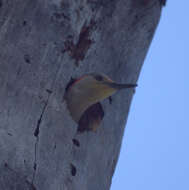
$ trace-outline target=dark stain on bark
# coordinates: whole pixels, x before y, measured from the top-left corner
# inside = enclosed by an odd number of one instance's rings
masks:
[[[46,89],[46,92],[50,94],[52,93],[52,90],[48,89]]]
[[[72,139],[73,144],[78,147],[80,146],[80,142],[76,139]]]
[[[160,5],[162,6],[166,6],[166,2],[168,1],[165,0],[159,0]]]
[[[95,104],[94,104],[87,109],[83,114],[81,117],[81,119],[79,121],[79,125],[77,131],[77,132],[82,133],[86,131],[91,131],[95,132],[100,125],[102,120],[104,116],[104,112],[101,104],[99,102]]]
[[[112,104],[112,97],[111,96],[107,99],[109,99],[109,104]]]
[[[80,32],[78,41],[75,45],[72,38],[71,40],[70,37],[64,42],[65,48],[63,51],[63,53],[67,51],[72,58],[75,59],[75,63],[77,67],[79,65],[79,61],[82,61],[85,57],[86,54],[90,47],[93,42],[90,38],[92,30],[94,29],[95,25],[95,21],[93,20],[92,19],[89,25],[84,24]]]
[[[71,174],[73,176],[75,176],[77,172],[76,167],[72,164],[70,164]]]
[[[3,2],[4,1],[0,0],[0,9],[3,5]]]
[[[27,24],[27,21],[25,19],[22,24],[24,26],[28,25]]]
[[[8,165],[5,161],[4,166],[4,167],[8,168]]]
[[[27,54],[25,54],[24,57],[25,62],[29,64],[31,63],[31,59],[29,55]]]
[[[37,164],[35,162],[33,168],[36,172],[37,166]]]

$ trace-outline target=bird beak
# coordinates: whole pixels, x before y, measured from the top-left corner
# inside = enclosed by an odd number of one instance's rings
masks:
[[[134,88],[138,85],[136,84],[120,84],[113,82],[105,82],[105,84],[112,88],[117,89],[115,90],[119,90],[127,88]]]

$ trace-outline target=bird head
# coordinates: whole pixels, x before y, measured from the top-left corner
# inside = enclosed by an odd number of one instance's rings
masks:
[[[85,110],[92,105],[110,96],[116,92],[116,91],[127,88],[133,88],[137,86],[136,84],[122,84],[116,83],[109,78],[109,77],[104,74],[92,73],[85,75],[81,77],[72,84],[68,89],[65,97],[67,102],[68,108],[71,114],[73,119],[77,122],[78,122]]]

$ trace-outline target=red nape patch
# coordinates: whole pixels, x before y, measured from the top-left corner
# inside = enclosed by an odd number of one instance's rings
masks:
[[[79,121],[79,123],[78,130],[76,130],[80,133],[87,131],[91,131],[95,132],[100,125],[102,120],[104,116],[104,112],[101,104],[99,102],[95,104],[94,104],[87,109],[81,117]]]
[[[70,87],[71,87],[84,78],[86,76],[83,76],[79,78],[74,81]]]
[[[86,76],[83,76],[77,79],[75,79],[71,77],[71,78],[67,85],[65,89],[65,92],[68,92],[66,91],[71,90],[69,89],[83,78]]]

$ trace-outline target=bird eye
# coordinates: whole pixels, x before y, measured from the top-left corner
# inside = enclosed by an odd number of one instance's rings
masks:
[[[102,81],[103,79],[104,78],[100,75],[95,75],[95,79],[98,81]]]

